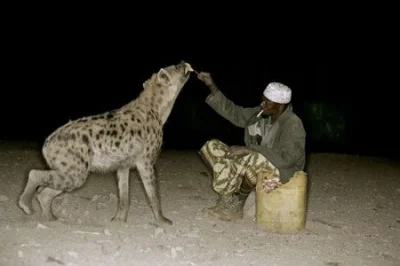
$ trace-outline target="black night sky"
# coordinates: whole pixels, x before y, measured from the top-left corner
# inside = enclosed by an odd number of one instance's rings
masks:
[[[47,135],[69,120],[118,108],[135,98],[142,88],[142,83],[162,67],[185,60],[196,70],[210,72],[216,83],[225,95],[239,105],[244,106],[259,105],[263,88],[271,81],[280,81],[292,88],[294,110],[302,118],[306,128],[308,152],[320,151],[398,157],[399,142],[397,130],[391,127],[397,110],[393,96],[384,96],[390,100],[378,97],[373,93],[369,93],[363,85],[356,86],[348,84],[343,78],[353,67],[346,62],[339,65],[333,64],[323,48],[311,54],[297,46],[282,47],[268,46],[272,41],[261,43],[236,36],[223,42],[211,37],[214,42],[199,33],[193,34],[194,38],[182,37],[178,31],[168,38],[166,34],[158,35],[159,28],[152,29],[145,35],[127,32],[128,27],[121,29],[74,24],[40,27],[27,23],[10,32],[11,37],[7,38],[3,61],[4,71],[1,102],[2,123],[0,137],[1,141],[32,141],[41,144]],[[182,91],[165,126],[164,149],[199,149],[209,138],[218,138],[229,144],[243,145],[243,130],[232,125],[214,112],[204,101],[209,92],[207,87],[193,75]],[[243,45],[230,41],[235,38],[243,40]]]

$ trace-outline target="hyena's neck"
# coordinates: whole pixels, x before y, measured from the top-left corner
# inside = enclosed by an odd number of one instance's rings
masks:
[[[135,108],[138,106],[142,106],[146,109],[151,109],[155,111],[159,116],[161,120],[162,124],[165,124],[171,112],[177,97],[179,93],[179,89],[172,90],[168,87],[162,86],[155,84],[147,83],[144,89],[137,99],[130,103],[130,108]]]

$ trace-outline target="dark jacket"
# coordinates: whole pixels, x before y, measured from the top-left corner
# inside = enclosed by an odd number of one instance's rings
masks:
[[[305,147],[306,133],[301,120],[293,111],[290,103],[284,113],[279,117],[275,123],[278,123],[276,135],[271,148],[266,145],[259,145],[257,141],[257,137],[249,134],[248,126],[253,124],[262,119],[268,119],[261,116],[257,118],[257,115],[261,109],[261,106],[247,108],[236,105],[224,96],[220,90],[215,95],[211,94],[207,97],[206,101],[216,112],[236,126],[240,127],[245,129],[244,136],[244,140],[246,147],[260,153],[268,159],[273,165],[279,169],[282,183],[286,183],[295,172],[300,170],[304,170],[305,164]]]

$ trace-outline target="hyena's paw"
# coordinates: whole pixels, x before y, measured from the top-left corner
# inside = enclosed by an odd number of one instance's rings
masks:
[[[30,215],[34,213],[34,211],[32,205],[32,199],[30,197],[26,197],[24,194],[20,196],[19,202],[19,206],[25,213]]]
[[[167,218],[163,216],[161,216],[157,222],[157,225],[161,227],[171,226],[173,223],[172,221]]]
[[[127,213],[125,213],[121,211],[117,211],[116,215],[111,219],[111,222],[118,223],[126,223],[127,221]]]
[[[161,228],[165,230],[166,230],[173,224],[172,221],[164,217],[160,217],[159,219],[154,221],[155,222],[150,222],[150,224],[156,228]]]
[[[44,221],[54,222],[52,221],[56,221],[58,220],[58,216],[57,218],[53,213],[49,212],[51,213],[47,213],[43,212],[42,215],[42,219],[46,220]]]

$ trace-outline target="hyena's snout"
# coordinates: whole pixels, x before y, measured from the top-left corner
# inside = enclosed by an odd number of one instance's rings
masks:
[[[188,63],[183,60],[177,65],[176,66],[176,67],[181,74],[183,74],[184,77],[188,77],[190,74],[190,73],[194,71],[194,70],[189,63]]]
[[[187,74],[186,67],[186,62],[182,60],[179,64],[176,65],[177,70],[181,73],[186,74]]]

